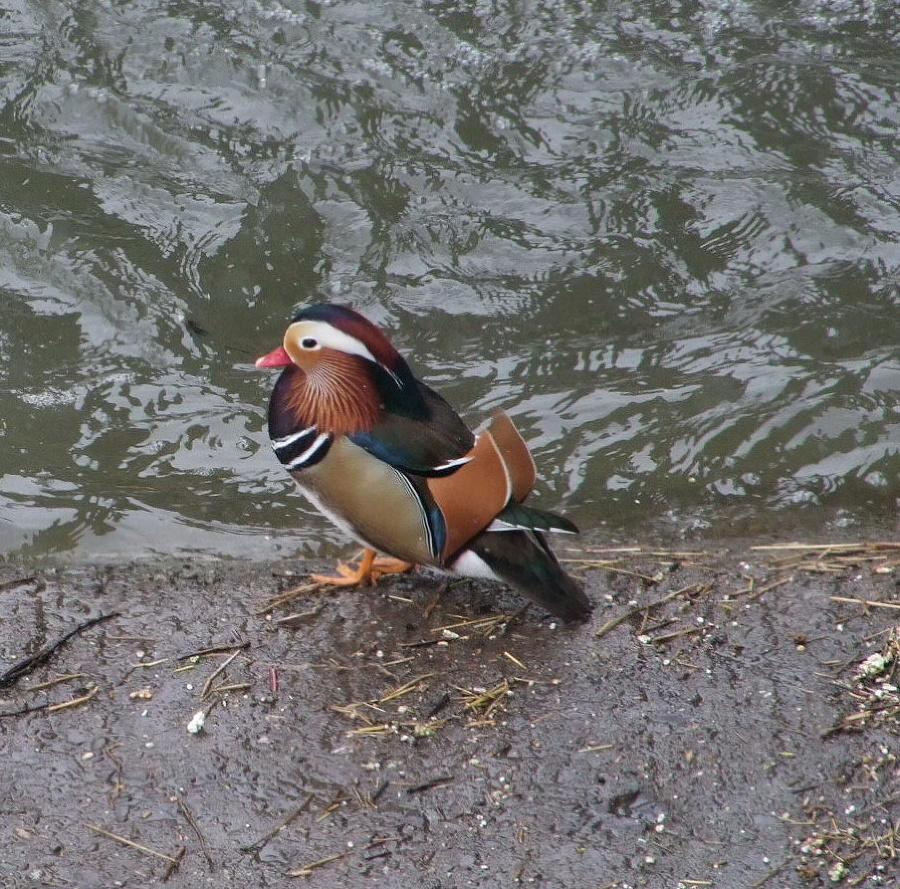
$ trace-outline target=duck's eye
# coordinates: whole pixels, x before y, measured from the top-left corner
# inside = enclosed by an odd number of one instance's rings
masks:
[[[317,349],[319,346],[319,342],[314,338],[310,337],[306,337],[301,340],[301,347],[308,350]]]

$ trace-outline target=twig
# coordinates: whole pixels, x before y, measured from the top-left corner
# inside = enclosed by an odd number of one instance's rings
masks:
[[[283,625],[303,620],[307,620],[316,617],[322,612],[324,605],[320,605],[307,611],[294,613],[275,619],[275,623],[279,625]]]
[[[900,603],[884,602],[872,600],[837,596],[831,596],[828,598],[832,601],[848,603],[859,604],[871,607],[879,607],[891,609],[900,610]]]
[[[636,616],[667,603],[668,602],[690,590],[693,587],[688,587],[673,591],[662,597],[647,604],[636,606],[607,621],[595,633],[595,637],[599,638],[605,635],[618,626],[632,617]]]
[[[453,776],[449,775],[441,775],[433,778],[414,786],[408,787],[406,791],[408,795],[419,793],[436,788],[446,786],[454,782]]]
[[[23,577],[4,582],[5,583],[0,584],[0,593],[8,591],[32,582],[36,579],[37,575],[32,575]]]
[[[186,847],[182,846],[175,855],[174,860],[168,864],[161,878],[161,882],[165,883],[178,869],[186,853],[187,849]]]
[[[243,691],[253,688],[252,683],[246,682],[241,683],[236,683],[220,685],[210,690],[210,696],[214,694],[220,694],[231,691]]]
[[[96,617],[82,623],[36,654],[23,659],[0,676],[0,688],[10,686],[24,676],[29,674],[50,660],[55,653],[76,635],[93,626],[120,616],[119,611]]]
[[[344,858],[351,854],[349,850],[341,853],[327,857],[303,866],[296,870],[286,872],[285,876],[293,878],[296,877],[308,877],[312,875],[313,870],[320,868],[330,863]]]
[[[200,829],[195,817],[184,800],[180,797],[176,797],[177,807],[189,825],[196,835],[200,844],[202,852],[208,864],[210,871],[215,870],[215,864],[210,853],[208,844],[204,835]]]
[[[445,640],[440,639],[437,638],[433,639],[429,639],[406,643],[399,643],[398,647],[404,649],[421,648],[436,645]]]
[[[160,858],[173,863],[177,863],[179,859],[148,847],[106,830],[98,825],[88,823],[84,825],[91,830],[105,837],[135,849],[143,853]]]
[[[0,712],[0,719],[14,717],[24,715],[35,712],[45,711],[51,706],[47,703],[36,705],[26,706],[14,711],[10,711]]]
[[[639,546],[631,546],[627,547],[614,547],[608,548],[586,547],[567,547],[565,551],[585,553],[583,552],[598,553],[615,553],[631,555],[643,554],[643,549]]]
[[[288,814],[284,820],[273,828],[259,839],[247,845],[240,847],[242,852],[255,854],[262,850],[272,839],[285,829],[300,815],[306,810],[315,798],[315,793],[309,792],[305,800]]]
[[[463,709],[471,711],[481,710],[482,720],[490,720],[495,709],[497,709],[510,692],[510,684],[508,679],[503,679],[499,684],[488,690],[473,690],[457,687],[462,694],[465,702]]]
[[[503,655],[519,667],[524,670],[528,669],[523,662],[511,654],[507,651],[503,651]]]
[[[900,549],[900,542],[892,541],[877,541],[873,542],[840,543],[822,544],[810,544],[795,542],[791,543],[753,546],[749,549],[756,551],[774,551],[791,552],[804,551],[819,552],[823,551],[842,552],[851,552],[865,550],[882,550],[895,551]]]
[[[53,679],[29,687],[29,691],[34,691],[43,690],[68,681],[81,678],[85,678],[87,674],[81,673],[73,673],[61,675]]]
[[[262,615],[268,614],[282,606],[288,604],[306,593],[312,592],[323,587],[323,583],[313,582],[309,582],[293,587],[286,591],[271,599],[257,614]]]
[[[200,696],[202,701],[210,694],[212,685],[215,680],[243,651],[245,646],[242,645],[220,664],[207,679]]]
[[[407,694],[416,689],[419,684],[435,675],[432,673],[428,673],[416,677],[379,697],[376,701],[378,703],[385,703]]]
[[[785,865],[781,864],[752,884],[751,889],[760,889],[763,885],[783,871]]]
[[[46,708],[48,712],[52,712],[76,706],[91,700],[99,692],[99,686],[95,686],[83,696],[67,701],[50,705]]]
[[[510,621],[520,612],[514,614],[500,614],[484,618],[468,619],[455,615],[452,616],[460,618],[457,622],[433,628],[432,632],[437,633],[443,633],[444,630],[455,630],[461,628],[483,629],[485,636],[499,626]]]
[[[690,627],[654,637],[650,639],[651,644],[664,644],[686,635],[692,635],[702,633],[703,629],[699,627]]]
[[[207,656],[207,655],[244,650],[250,647],[250,641],[245,641],[247,642],[216,645],[205,648],[192,653],[178,656],[175,660],[182,661]]]
[[[335,795],[315,820],[317,823],[327,819],[336,811],[348,801],[348,797],[344,795],[343,790],[338,790]]]
[[[379,784],[371,794],[370,799],[373,805],[377,804],[378,800],[385,791],[389,785],[389,781],[385,779],[380,782]]]
[[[603,570],[637,578],[651,584],[661,581],[662,575],[656,576],[652,576],[639,572],[628,569],[618,567],[612,564],[607,560],[575,559],[560,559],[560,562],[572,564],[576,564],[583,568],[593,568],[599,570]]]
[[[773,582],[762,587],[758,590],[754,588],[754,579],[751,578],[747,588],[743,590],[739,590],[728,594],[728,598],[732,599],[737,597],[746,595],[749,599],[753,600],[757,599],[766,593],[783,585],[790,583],[794,580],[793,575]]]

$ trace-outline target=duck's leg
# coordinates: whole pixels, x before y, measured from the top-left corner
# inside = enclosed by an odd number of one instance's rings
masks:
[[[338,576],[312,574],[311,578],[314,582],[337,586],[373,585],[380,576],[393,573],[402,573],[412,568],[412,563],[388,557],[377,557],[376,552],[369,548],[364,548],[360,560],[355,566],[340,562],[336,566]]]
[[[409,562],[400,559],[384,556],[386,557],[376,557],[372,566],[372,578],[373,582],[382,576],[390,574],[400,574],[405,573],[413,568],[415,563]]]

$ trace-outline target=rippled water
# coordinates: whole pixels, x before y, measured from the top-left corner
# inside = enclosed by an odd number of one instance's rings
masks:
[[[845,522],[892,514],[899,494],[900,273],[900,24],[894,4],[871,2],[742,3],[414,2],[19,3],[0,17],[0,443],[0,551],[95,556],[190,550],[241,555],[314,550],[342,541],[293,492],[268,447],[263,416],[273,376],[253,370],[252,359],[276,345],[294,303],[322,299],[350,302],[384,325],[423,375],[474,420],[500,405],[513,412],[536,452],[543,477],[540,503],[567,511],[583,526],[637,528],[646,517],[668,517],[673,525],[715,523],[718,516],[830,511]]]

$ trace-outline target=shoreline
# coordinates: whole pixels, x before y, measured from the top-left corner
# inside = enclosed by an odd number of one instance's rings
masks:
[[[192,561],[186,557],[114,565],[34,564],[33,578],[19,561],[0,563],[0,646],[4,670],[95,616],[119,614],[70,638],[48,661],[0,692],[0,747],[8,778],[0,794],[0,829],[11,839],[0,861],[4,886],[34,885],[29,872],[54,885],[87,886],[139,879],[177,885],[283,885],[287,876],[341,885],[441,885],[764,886],[891,884],[893,825],[900,825],[900,781],[893,751],[900,725],[892,628],[900,623],[900,543],[795,547],[729,539],[609,552],[600,543],[556,549],[583,577],[596,611],[585,627],[562,627],[514,594],[485,583],[453,582],[438,600],[439,578],[414,573],[383,581],[373,590],[324,592],[304,583],[305,562]],[[186,727],[202,711],[204,727],[193,734]],[[276,603],[293,586],[297,596]]]

